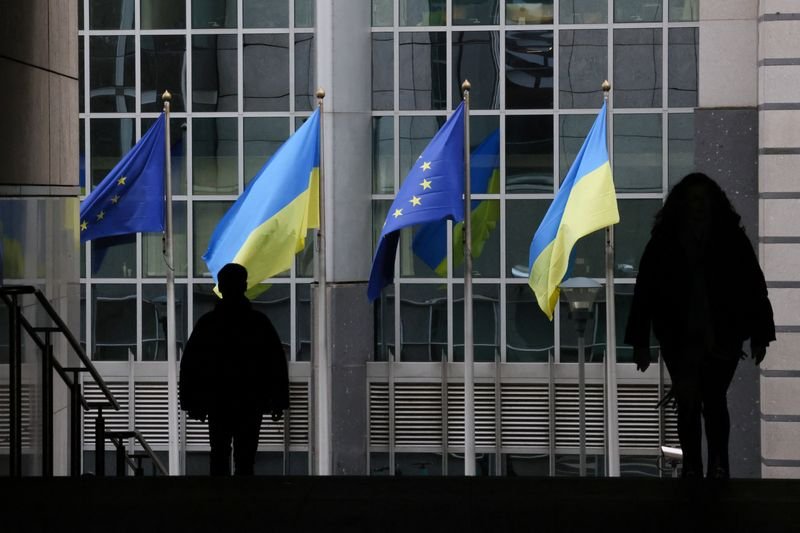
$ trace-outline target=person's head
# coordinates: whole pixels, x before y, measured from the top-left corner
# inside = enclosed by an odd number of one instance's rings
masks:
[[[224,298],[235,298],[244,296],[247,289],[247,281],[248,273],[244,266],[234,263],[228,263],[219,270],[218,277],[218,287],[220,292]]]
[[[737,228],[740,223],[740,217],[736,212],[722,188],[713,180],[704,173],[691,173],[686,176],[672,188],[662,208],[656,216],[653,231],[666,230],[725,228]]]

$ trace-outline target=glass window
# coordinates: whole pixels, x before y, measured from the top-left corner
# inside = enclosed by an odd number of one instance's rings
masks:
[[[684,114],[670,114],[668,120],[668,161],[669,169],[668,173],[669,189],[695,168],[694,161],[695,148],[694,135],[694,116],[691,112]]]
[[[644,114],[622,115],[614,114],[614,156],[613,160],[615,185],[618,192],[662,192],[662,116],[658,114]]]
[[[244,117],[244,174],[246,187],[264,166],[269,159],[282,145],[289,138],[289,119],[284,117]]]
[[[285,284],[272,284],[269,288],[250,301],[254,310],[259,311],[266,315],[270,320],[276,331],[282,343],[286,357],[288,358],[291,350],[291,296],[291,285]]]
[[[432,453],[395,453],[395,476],[442,476],[442,459],[440,454]]]
[[[442,116],[402,116],[400,119],[399,129],[400,169],[401,181],[403,181],[420,155],[432,138],[446,121],[446,117]]]
[[[574,261],[570,275],[572,277],[583,277],[602,278],[606,276],[605,261],[605,230],[599,230],[588,235],[578,240],[573,250]]]
[[[289,111],[289,37],[285,34],[269,34],[261,35],[249,34],[244,36],[244,111]]]
[[[530,287],[526,284],[506,285],[507,296],[506,305],[506,362],[533,362],[546,363],[550,357],[554,357],[554,333],[553,324],[540,308]]]
[[[421,110],[446,109],[446,36],[445,32],[414,32],[399,34],[399,85],[400,109]]]
[[[500,201],[495,199],[472,200],[472,230],[473,278],[495,278],[500,276]],[[453,236],[453,252],[454,277],[464,277],[463,259],[463,247],[460,243],[462,238],[462,224],[459,224]]]
[[[546,477],[549,476],[549,456],[545,454],[539,455],[504,454],[502,458],[504,466],[504,474],[509,477],[526,476]]]
[[[662,206],[661,200],[620,200],[618,204],[620,215],[620,223],[615,226],[615,278],[631,278],[637,276],[640,258],[649,239],[655,215]]]
[[[297,333],[295,361],[311,361],[311,342],[312,338],[311,331],[312,316],[311,287],[307,284],[296,284],[296,335]]]
[[[90,144],[91,148],[90,167],[90,174],[92,186],[98,185],[102,180],[127,152],[132,148],[136,141],[136,132],[133,118],[125,118],[121,119],[90,119]]]
[[[603,24],[607,22],[607,0],[560,0],[560,10],[559,15],[561,24]]]
[[[187,253],[188,246],[187,239],[187,214],[185,201],[173,201],[173,269],[176,277],[186,277],[188,272]],[[166,260],[163,254],[163,248],[162,233],[142,233],[142,263],[144,271],[143,275],[147,277],[164,277],[166,273]]]
[[[669,0],[669,19],[671,22],[684,21],[695,21],[699,20],[699,0]]]
[[[393,26],[393,0],[372,0],[372,26],[374,27]]]
[[[372,249],[374,254],[379,238],[390,207],[392,202],[391,200],[376,200],[372,202],[372,211],[373,245]]]
[[[620,457],[620,473],[621,477],[645,477],[658,478],[662,476],[662,470],[659,463],[659,457],[655,456],[628,456],[624,455]]]
[[[85,38],[82,36],[78,36],[78,64],[79,72],[78,99],[79,113],[84,113],[85,109],[84,98],[85,100],[85,85],[86,81],[84,69],[84,50],[85,46],[84,44]]]
[[[522,0],[506,0],[506,24],[512,25],[553,24],[553,0],[546,0],[534,3]]]
[[[77,6],[78,18],[78,28],[79,30],[83,30],[85,29],[84,22],[84,8],[83,3],[82,1],[78,1],[77,3],[76,1]]]
[[[172,195],[182,195],[186,194],[187,175],[187,160],[186,156],[187,136],[187,125],[186,118],[170,118],[171,159]],[[143,135],[156,121],[158,117],[146,117],[142,119],[141,131]]]
[[[192,28],[237,28],[237,4],[236,0],[192,0]]]
[[[413,361],[420,362],[441,361],[447,352],[447,291],[445,286],[441,284],[403,284],[400,289],[401,297],[400,305],[401,321],[400,329],[401,333],[401,348],[400,361]]]
[[[89,63],[90,85],[90,112],[135,112],[135,63],[134,36],[92,36],[90,40],[90,59]]]
[[[560,183],[563,181],[576,158],[594,122],[596,115],[559,115],[559,169]]]
[[[453,61],[452,74],[453,91],[452,95],[454,104],[462,99],[461,85],[464,80],[469,80],[473,81],[470,93],[470,105],[472,109],[497,109],[499,105],[499,67],[498,63],[499,49],[499,32],[452,32],[452,57]]]
[[[186,44],[184,36],[154,36],[142,35],[141,40],[141,55],[142,111],[160,111],[164,108],[161,96],[166,89],[172,94],[171,111],[178,112],[185,110],[184,96],[183,89],[185,85],[185,55]]]
[[[627,29],[614,31],[614,104],[616,108],[631,107],[660,107],[662,103],[661,89],[662,85],[662,29]]]
[[[393,39],[392,33],[387,32],[385,33],[372,33],[372,110],[389,110],[393,109],[393,99],[394,95],[393,86],[394,60]]]
[[[79,179],[80,195],[86,195],[86,155],[85,132],[85,119],[81,118],[79,120],[79,153],[78,157],[79,171]]]
[[[316,230],[313,227],[307,230],[304,249],[296,254],[295,259],[295,273],[296,277],[313,278],[315,277],[315,272],[314,268],[315,260],[314,246]],[[283,275],[288,276],[288,271]]]
[[[198,284],[196,283],[192,285],[193,291],[193,319],[195,324],[205,314],[212,311],[216,305],[220,300],[213,291],[214,285],[212,284]],[[191,328],[194,329],[194,324]]]
[[[617,363],[633,363],[633,347],[624,343],[624,335],[628,320],[635,287],[633,284],[617,284],[615,287],[615,307],[616,319],[617,345]],[[658,363],[659,347],[657,340],[651,330],[650,343],[651,363]]]
[[[553,192],[553,115],[536,115],[532,116],[506,116],[506,192],[510,193]]]
[[[389,458],[389,453],[374,453],[370,453],[369,461],[370,469],[369,476],[386,476],[390,475]]]
[[[440,26],[446,24],[446,0],[400,0],[399,13],[400,19],[399,26]]]
[[[289,4],[288,0],[243,0],[243,24],[245,28],[287,28],[289,24]]]
[[[506,276],[527,281],[529,277],[529,249],[533,237],[552,201],[536,199],[538,200],[507,200],[505,211],[506,237]]]
[[[142,344],[141,361],[167,361],[167,305],[166,284],[143,284],[142,289]],[[174,288],[175,292],[175,314],[176,318],[175,333],[178,353],[182,352],[187,339],[187,286],[183,284],[176,284]]]
[[[185,3],[180,1],[165,2],[162,0],[141,0],[141,29],[158,29],[185,28],[186,24]]]
[[[662,0],[614,0],[614,21],[619,23],[650,22],[661,22],[663,17],[662,6]]]
[[[238,84],[237,69],[237,36],[227,34],[225,35],[193,35],[192,40],[192,97],[193,111],[197,112],[218,111],[237,111]]]
[[[511,109],[543,109],[553,108],[553,31],[510,31],[506,33],[506,108]]]
[[[193,175],[193,191],[198,194],[235,194],[239,193],[238,184],[238,130],[236,118],[194,118],[193,123],[192,157]]]
[[[473,284],[473,296],[472,300],[473,314],[473,354],[475,362],[493,362],[499,357],[500,335],[500,308],[499,285],[493,284]],[[455,284],[453,288],[453,334],[454,338],[453,357],[455,362],[464,362],[464,284]]]
[[[498,0],[453,0],[453,25],[480,25],[498,24]]]
[[[315,65],[315,47],[314,34],[309,33],[295,34],[295,111],[309,111],[316,108]]]
[[[697,105],[698,78],[699,28],[670,28],[668,36],[669,41],[668,58],[669,65],[668,78],[669,82],[668,101],[670,107],[693,107]]]
[[[394,117],[372,117],[372,135],[373,193],[382,193],[391,194],[394,190],[394,133],[393,129]]]
[[[395,342],[395,328],[394,285],[389,285],[383,289],[381,296],[374,302],[374,328],[375,350],[374,355],[376,361],[388,361],[390,356],[396,353]]]
[[[90,0],[89,5],[89,18],[91,30],[130,30],[134,29],[134,2],[123,0]],[[83,13],[83,1],[79,2],[79,13]]]
[[[296,0],[294,5],[295,9],[294,23],[297,28],[313,28],[315,24],[315,0]]]
[[[192,204],[193,210],[192,239],[193,253],[194,275],[198,277],[210,277],[210,273],[205,263],[201,256],[207,251],[209,242],[214,230],[224,215],[234,202],[230,201],[207,201],[205,202],[197,201]],[[200,315],[195,315],[196,320]]]
[[[602,81],[608,78],[607,65],[608,48],[607,43],[607,32],[603,30],[561,30],[560,35],[559,103],[561,108],[599,108],[603,100]]]
[[[137,326],[136,284],[97,284],[92,287],[92,314],[93,318],[92,333],[93,359],[99,361],[129,361],[129,351],[136,357],[137,347],[137,340],[136,336]]]
[[[98,278],[136,278],[136,234],[131,234],[91,240],[92,262],[91,266],[92,276]]]

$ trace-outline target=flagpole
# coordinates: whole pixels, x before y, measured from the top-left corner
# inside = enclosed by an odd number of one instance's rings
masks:
[[[464,205],[464,230],[463,234],[464,264],[464,440],[465,444],[464,459],[465,476],[472,476],[476,475],[475,454],[474,404],[474,364],[473,341],[472,264],[471,205],[470,148],[469,121],[470,100],[469,95],[472,84],[466,79],[462,84],[463,97],[465,105],[464,110],[464,154],[465,162]]]
[[[316,475],[331,475],[330,420],[330,386],[329,371],[330,365],[328,348],[326,266],[326,252],[324,228],[325,218],[324,145],[324,109],[323,102],[325,95],[324,89],[318,88],[316,92],[319,110],[319,139],[320,152],[319,175],[319,226],[316,236],[316,270],[317,284],[315,314],[315,330],[316,340],[314,352],[314,361],[311,368],[313,392],[315,403],[314,415],[315,451]]]
[[[169,475],[180,475],[179,458],[178,429],[177,367],[176,344],[175,291],[173,253],[173,223],[171,167],[170,132],[170,102],[172,97],[169,91],[165,91],[162,96],[165,119],[165,164],[166,168],[165,179],[166,210],[165,223],[164,250],[166,266],[167,316],[167,339],[168,415],[169,437],[168,441]]]
[[[615,255],[614,226],[609,224],[606,229],[606,244],[605,251],[606,273],[606,331],[607,347],[605,360],[606,394],[607,462],[608,476],[613,477],[620,477],[620,464],[618,427],[616,361],[616,328],[614,278],[614,259]],[[609,163],[613,170],[611,148],[611,114],[609,94],[611,86],[607,79],[602,85],[606,107],[606,142],[609,152]]]

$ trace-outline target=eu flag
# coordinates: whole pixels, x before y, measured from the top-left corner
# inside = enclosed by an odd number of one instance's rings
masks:
[[[463,194],[464,190],[464,107],[463,101],[424,150],[405,179],[389,211],[381,234],[373,261],[368,287],[368,296],[371,302],[377,298],[384,287],[392,282],[394,274],[394,263],[400,229],[411,225],[427,223],[449,218],[458,222],[464,219]]]
[[[99,238],[141,232],[163,232],[164,226],[165,192],[165,117],[163,113],[140,140],[80,204],[80,230],[82,242]]]

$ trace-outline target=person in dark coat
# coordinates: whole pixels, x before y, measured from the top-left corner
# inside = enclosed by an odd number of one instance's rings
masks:
[[[753,248],[741,225],[739,216],[718,184],[704,174],[693,172],[676,184],[657,216],[641,260],[624,341],[633,347],[637,369],[644,372],[650,364],[651,327],[661,347],[661,354],[671,377],[672,389],[678,407],[678,432],[683,455],[683,477],[703,477],[701,415],[704,420],[708,454],[707,476],[713,478],[729,478],[728,446],[730,422],[727,406],[727,392],[739,360],[746,355],[742,349],[744,341],[749,338],[751,355],[757,366],[764,359],[768,344],[775,339],[775,328],[764,276]]]
[[[218,272],[218,286],[223,298],[212,311],[204,315],[198,320],[188,341],[181,362],[179,392],[181,408],[187,412],[189,418],[203,421],[208,417],[210,449],[210,475],[230,475],[231,442],[233,446],[235,475],[253,475],[262,415],[270,413],[273,421],[278,421],[289,404],[287,363],[279,336],[267,316],[253,309],[245,294],[247,286],[247,270],[241,265],[229,263]]]

